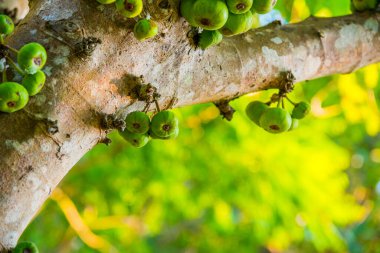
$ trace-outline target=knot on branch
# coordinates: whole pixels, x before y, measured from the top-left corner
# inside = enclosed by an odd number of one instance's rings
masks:
[[[294,87],[295,77],[291,71],[285,71],[287,72],[282,72],[280,73],[279,86],[279,94],[281,95],[289,93],[293,91]]]
[[[221,101],[214,102],[215,106],[219,109],[221,117],[222,115],[223,119],[225,119],[229,121],[231,121],[233,118],[234,112],[235,114],[235,109],[229,104],[230,102],[230,100],[219,100]]]
[[[117,118],[114,114],[105,114],[101,119],[101,125],[102,129],[104,129],[108,131],[111,130],[116,129],[122,131],[124,131],[126,124],[124,120],[122,119]]]

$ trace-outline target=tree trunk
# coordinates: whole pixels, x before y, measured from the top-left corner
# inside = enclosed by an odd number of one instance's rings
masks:
[[[380,38],[379,27],[380,13],[367,13],[327,19],[310,18],[301,23],[282,26],[274,24],[231,38],[225,38],[221,44],[205,51],[191,47],[186,33],[191,29],[182,18],[178,18],[177,9],[178,0],[169,1],[171,7],[163,9],[158,8],[160,1],[146,1],[146,8],[159,24],[161,34],[152,40],[138,42],[130,31],[135,21],[122,19],[112,6],[99,6],[94,0],[34,0],[28,15],[21,23],[13,36],[6,42],[17,48],[30,41],[37,41],[47,48],[49,60],[44,69],[48,76],[46,86],[40,94],[32,98],[25,110],[10,114],[0,114],[0,232],[0,250],[13,247],[21,234],[51,192],[79,159],[105,137],[107,130],[102,128],[101,123],[105,114],[112,114],[122,118],[130,111],[143,109],[146,104],[132,97],[132,88],[138,84],[140,76],[156,87],[161,95],[159,102],[162,108],[175,107],[231,98],[247,93],[270,88],[279,88],[287,83],[282,72],[292,73],[298,82],[338,73],[349,73],[360,67],[380,61]],[[74,50],[83,39],[82,30],[85,36],[91,36],[101,39],[102,43],[96,47],[91,56],[78,55]]]

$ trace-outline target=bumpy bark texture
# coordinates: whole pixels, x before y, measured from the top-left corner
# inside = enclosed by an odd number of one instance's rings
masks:
[[[157,87],[162,96],[159,102],[162,107],[181,106],[218,100],[269,88],[281,87],[286,83],[281,72],[291,71],[297,82],[337,73],[347,73],[365,65],[380,61],[380,35],[379,30],[380,14],[368,13],[325,19],[311,18],[301,23],[283,26],[273,24],[234,38],[225,38],[221,44],[204,52],[191,47],[187,37],[188,25],[176,12],[178,1],[158,1],[146,0],[146,8],[154,19],[159,20],[160,35],[150,41],[138,42],[131,32],[134,21],[121,18],[112,6],[100,6],[93,0],[33,0],[30,12],[7,42],[17,48],[27,42],[38,41],[47,48],[49,57],[45,71],[48,75],[47,84],[42,93],[32,98],[26,109],[17,113],[0,115],[0,244],[4,249],[13,247],[25,228],[54,188],[82,156],[105,137],[106,132],[101,126],[102,114],[115,114],[121,117],[131,110],[142,109],[145,104],[133,98],[130,91],[138,82],[138,77],[142,75],[145,81]],[[78,43],[83,41],[83,36],[91,36],[101,39],[102,44],[98,45],[91,56],[78,55]]]

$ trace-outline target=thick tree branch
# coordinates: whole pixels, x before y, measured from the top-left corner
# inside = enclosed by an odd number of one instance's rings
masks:
[[[379,28],[380,14],[369,13],[326,19],[311,18],[301,23],[284,26],[271,25],[236,37],[224,39],[221,45],[206,51],[196,50],[189,45],[187,34],[189,28],[185,20],[177,18],[175,10],[158,8],[159,1],[146,5],[153,17],[159,20],[161,35],[150,41],[138,42],[130,32],[134,21],[127,21],[118,16],[113,7],[100,7],[92,0],[75,1],[70,0],[35,0],[28,16],[22,21],[15,34],[7,41],[16,48],[27,42],[38,41],[48,48],[49,59],[45,70],[48,74],[48,82],[42,93],[33,98],[25,110],[16,113],[0,115],[0,237],[0,245],[9,248],[15,245],[20,235],[54,188],[81,157],[105,137],[106,131],[101,128],[102,114],[115,114],[122,118],[129,111],[143,108],[144,104],[131,97],[131,91],[140,76],[157,87],[161,97],[159,104],[164,108],[176,101],[175,107],[229,98],[250,92],[271,88],[280,87],[283,83],[281,72],[288,71],[292,72],[297,82],[337,73],[347,73],[366,65],[380,61],[380,37]],[[82,41],[82,27],[86,36],[92,36],[103,40],[90,57],[74,55],[75,44]],[[52,34],[62,37],[57,39],[50,36]],[[175,7],[174,0],[169,2]]]

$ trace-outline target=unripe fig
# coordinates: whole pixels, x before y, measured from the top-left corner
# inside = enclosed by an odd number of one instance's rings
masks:
[[[305,102],[301,102],[297,104],[296,104],[292,112],[292,118],[298,119],[302,119],[303,118],[310,112],[311,108],[309,103]]]
[[[230,13],[227,21],[225,25],[220,30],[220,31],[223,35],[228,37],[244,33],[251,29],[253,21],[253,16],[251,12],[250,11],[242,14],[234,14]]]
[[[276,4],[277,2],[277,0],[254,0],[253,5],[254,10],[258,13],[260,14],[264,14],[270,12]]]
[[[196,0],[181,0],[180,3],[180,10],[181,14],[186,20],[190,25],[196,27],[197,25],[194,20],[193,8],[195,1]]]
[[[252,14],[252,21],[253,19],[251,29],[255,29],[261,26],[260,21],[259,14],[258,14],[255,12],[251,12]]]
[[[262,114],[268,107],[268,105],[260,101],[254,101],[250,103],[249,103],[246,108],[246,113],[249,118],[256,124],[259,126],[260,126],[260,118]]]
[[[150,137],[153,139],[159,139],[163,140],[174,139],[178,137],[179,133],[179,128],[176,128],[176,131],[172,134],[167,137],[161,137],[157,136],[154,132],[150,130],[149,133]]]
[[[130,133],[126,128],[124,131],[119,131],[119,134],[128,142],[133,146],[137,148],[140,148],[146,145],[149,141],[149,137],[147,133],[145,134]]]
[[[135,24],[134,29],[134,35],[138,40],[143,41],[147,39],[151,38],[157,35],[158,31],[158,28],[156,23],[151,20],[145,19],[141,19]]]
[[[356,11],[360,11],[373,10],[376,8],[378,0],[352,0],[351,4],[351,8]]]
[[[144,113],[145,112],[136,111],[127,115],[126,120],[125,118],[126,128],[129,132],[143,134],[147,133],[150,127],[150,120],[149,116]]]
[[[45,73],[40,70],[39,69],[36,73],[32,74],[28,74],[24,76],[22,83],[23,86],[25,87],[29,94],[29,96],[33,96],[40,92],[41,90],[44,86],[46,79]]]
[[[228,10],[227,6],[224,1],[218,0],[198,0],[194,3],[193,10],[193,15],[195,24],[200,27],[207,30],[217,30],[224,26],[227,21],[228,17]]]
[[[247,12],[251,9],[253,2],[253,0],[226,0],[226,3],[230,12],[234,14],[241,14]]]
[[[212,31],[204,30],[199,34],[199,38],[198,45],[199,47],[204,50],[208,48],[209,47],[219,44],[222,40],[223,39],[223,35],[218,31]]]
[[[285,109],[279,108],[267,108],[262,114],[260,118],[260,126],[265,130],[271,133],[281,133],[287,131],[288,131],[291,126],[292,122],[292,119],[289,113]]]
[[[294,118],[292,118],[292,122],[291,126],[288,131],[291,131],[297,129],[299,125],[299,120]]]
[[[34,243],[30,242],[20,242],[22,243],[18,243],[16,247],[13,249],[12,253],[39,253],[39,251],[37,247]]]
[[[25,45],[20,49],[17,58],[18,63],[21,69],[25,71],[28,74],[33,74],[37,72],[38,70],[42,69],[46,62],[47,58],[47,54],[45,49],[42,45],[38,43],[33,42]]]
[[[152,119],[151,124],[151,131],[157,136],[161,138],[164,138],[169,137],[175,133],[177,131],[178,127],[178,120],[174,113],[170,111],[161,111],[156,114]]]
[[[99,2],[101,4],[110,4],[115,2],[117,0],[97,0],[97,2]]]
[[[116,7],[119,12],[124,16],[128,18],[132,18],[137,16],[142,12],[143,8],[143,1],[141,0],[116,0]]]
[[[9,16],[5,15],[0,15],[0,34],[3,35],[7,35],[11,34],[14,30],[14,24],[12,20]]]
[[[25,107],[29,100],[29,95],[27,90],[21,85],[15,82],[7,82],[0,84],[0,111],[3,112],[11,113],[19,110]]]

